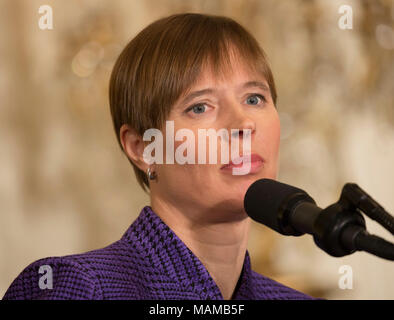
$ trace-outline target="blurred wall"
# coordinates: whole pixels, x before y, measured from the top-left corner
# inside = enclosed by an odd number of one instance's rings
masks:
[[[394,2],[381,0],[362,1],[238,0],[207,1],[163,0],[86,0],[82,1],[40,0],[0,0],[0,297],[4,294],[13,279],[30,263],[40,258],[84,252],[103,247],[120,238],[149,199],[137,184],[131,167],[118,148],[110,117],[107,92],[110,72],[116,58],[125,44],[143,28],[158,18],[180,12],[200,12],[232,17],[252,32],[267,53],[275,76],[279,96],[278,105],[282,127],[279,180],[304,188],[322,208],[336,202],[345,183],[354,181],[390,212],[394,214],[394,106],[393,102],[394,78]],[[358,253],[342,258],[333,258],[317,248],[309,236],[295,238],[283,237],[258,224],[253,224],[249,248],[255,270],[295,288],[320,297],[340,299],[394,299],[394,271],[392,263],[365,253]],[[53,8],[53,30],[40,30],[38,8],[46,3]],[[345,3],[353,9],[353,29],[343,30],[338,27],[339,7]],[[341,265],[350,265],[353,271],[353,288],[345,290],[338,288]],[[368,230],[392,241],[393,237],[377,224],[367,220]]]

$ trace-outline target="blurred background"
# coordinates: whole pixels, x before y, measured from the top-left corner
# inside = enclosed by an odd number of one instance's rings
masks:
[[[394,0],[353,1],[319,0],[114,0],[110,1],[100,0],[0,0],[0,298],[23,268],[39,258],[79,253],[104,247],[120,238],[149,199],[136,182],[132,168],[118,147],[109,112],[108,86],[111,69],[120,51],[139,31],[158,18],[179,12],[197,12],[229,16],[251,31],[268,55],[277,85],[281,129],[280,166],[278,180],[305,189],[322,208],[336,202],[345,183],[354,182],[366,191],[388,211],[394,214],[394,50]],[[311,237],[283,237],[263,226],[253,223],[249,245],[253,270],[311,295],[332,299],[394,299],[394,263],[360,252],[341,258],[331,257],[316,247]],[[40,5],[50,5],[53,11],[53,30],[41,30],[38,26]],[[353,29],[344,30],[338,27],[340,5],[350,5],[353,12]],[[338,285],[342,265],[351,266],[353,273],[353,287],[345,290]],[[368,230],[393,242],[393,237],[377,224],[367,219]]]

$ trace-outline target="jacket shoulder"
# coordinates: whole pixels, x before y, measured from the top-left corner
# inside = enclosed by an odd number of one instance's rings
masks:
[[[48,257],[37,260],[25,267],[22,271],[12,283],[4,295],[3,300],[58,300],[79,299],[84,300],[100,298],[100,288],[94,272],[74,259],[73,256],[65,256],[61,257]]]
[[[41,299],[69,299],[76,300],[113,299],[140,298],[143,291],[139,283],[145,278],[143,264],[146,263],[140,250],[119,240],[106,247],[78,254],[56,257],[49,257],[37,260],[26,267],[11,284],[2,300]]]

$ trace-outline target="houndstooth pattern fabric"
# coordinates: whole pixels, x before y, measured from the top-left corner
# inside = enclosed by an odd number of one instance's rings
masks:
[[[26,267],[12,283],[4,295],[3,300],[38,299],[84,299],[103,300],[120,299],[169,300],[173,299],[214,300],[224,299],[218,287],[202,263],[177,236],[153,211],[150,206],[145,206],[141,211],[138,217],[124,234],[121,239],[106,247],[84,253],[57,257],[49,257],[37,260]],[[281,299],[314,299],[309,296],[281,284],[251,270],[250,254],[246,251],[242,272],[232,298],[236,300]],[[42,265],[49,265],[52,271],[52,289],[48,288],[40,289],[40,278],[45,274],[39,270]]]

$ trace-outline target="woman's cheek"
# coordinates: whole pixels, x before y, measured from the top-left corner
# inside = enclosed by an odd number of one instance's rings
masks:
[[[279,117],[276,111],[275,111],[272,116],[271,118],[266,125],[264,130],[265,142],[265,143],[269,145],[270,147],[271,152],[274,152],[278,150],[280,139],[280,122]]]

